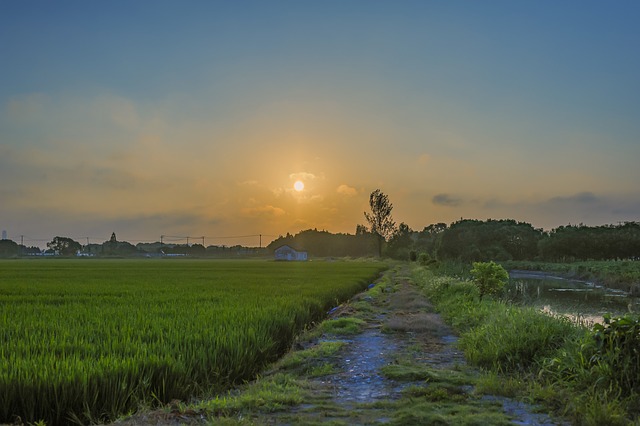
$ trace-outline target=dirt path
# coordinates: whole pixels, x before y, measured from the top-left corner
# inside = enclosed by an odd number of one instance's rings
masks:
[[[225,398],[188,405],[177,404],[151,414],[139,415],[121,423],[128,424],[185,424],[189,423],[294,425],[303,424],[365,425],[374,424],[494,424],[555,425],[547,415],[533,413],[533,408],[509,399],[480,394],[476,391],[479,373],[466,365],[463,355],[456,348],[456,336],[434,311],[430,303],[411,282],[406,269],[401,268],[392,272],[372,290],[360,294],[348,303],[333,310],[328,320],[314,332],[307,333],[296,344],[297,350],[289,354],[260,380],[234,392]]]

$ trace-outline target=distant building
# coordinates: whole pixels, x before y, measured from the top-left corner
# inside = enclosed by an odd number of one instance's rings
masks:
[[[8,231],[4,230],[2,232],[2,240],[7,240],[7,232]]]
[[[307,261],[307,251],[300,251],[293,248],[288,245],[284,245],[275,249],[274,253],[275,255],[275,260],[288,261]]]

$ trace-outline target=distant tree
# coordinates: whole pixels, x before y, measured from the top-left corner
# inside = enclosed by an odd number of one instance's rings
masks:
[[[414,231],[407,225],[403,221],[395,230],[387,245],[386,250],[387,255],[393,258],[404,260],[410,259],[410,253],[413,246],[413,237]],[[417,253],[413,256],[417,258]]]
[[[465,262],[499,260],[516,260],[533,259],[538,255],[538,243],[542,236],[542,230],[534,229],[530,224],[509,219],[505,220],[491,220],[483,221],[471,219],[462,219],[440,233],[438,253],[440,257],[448,259],[457,259]]]
[[[382,192],[378,189],[377,189],[370,194],[369,205],[370,203],[371,213],[365,212],[364,214],[366,219],[369,223],[371,232],[377,237],[378,245],[378,256],[381,257],[382,253],[382,246],[383,242],[388,240],[395,233],[395,223],[392,218],[391,213],[393,206],[389,200],[387,195]]]
[[[277,248],[283,245],[289,245],[295,249],[307,251],[310,256],[319,257],[355,257],[370,256],[375,253],[375,249],[376,239],[374,235],[368,232],[365,227],[364,233],[356,235],[350,234],[333,234],[323,230],[312,229],[301,231],[297,234],[293,236],[289,234],[285,237],[281,236],[277,239],[271,242],[267,247],[267,251],[271,253]]]
[[[441,223],[432,224],[424,228],[418,235],[418,240],[416,244],[416,248],[429,254],[430,258],[434,260],[439,259],[439,252],[442,242],[443,233],[447,231],[447,224],[439,222]]]
[[[17,243],[13,241],[8,239],[3,239],[5,240],[0,240],[0,257],[7,257],[17,255],[20,253],[20,247]]]
[[[115,232],[113,232],[110,238],[109,242],[112,243],[117,243],[117,240]]]
[[[355,235],[366,235],[368,232],[368,230],[366,226],[361,224],[357,224],[356,227]]]
[[[64,256],[73,255],[79,251],[82,247],[80,243],[68,237],[64,237],[56,236],[51,242],[47,243],[47,247],[57,253]]]

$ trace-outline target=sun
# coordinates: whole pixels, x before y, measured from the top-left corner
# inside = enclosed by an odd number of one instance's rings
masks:
[[[300,192],[304,189],[305,186],[303,182],[299,180],[295,182],[293,186],[295,190],[295,191]]]

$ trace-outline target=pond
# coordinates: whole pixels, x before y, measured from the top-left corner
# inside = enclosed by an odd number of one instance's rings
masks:
[[[588,325],[595,323],[602,323],[604,314],[609,313],[616,317],[629,313],[640,313],[640,298],[630,296],[624,291],[608,289],[589,282],[567,279],[540,273],[525,271],[510,271],[510,281],[506,288],[507,297],[510,301],[536,307],[548,313],[567,316],[574,321]]]

